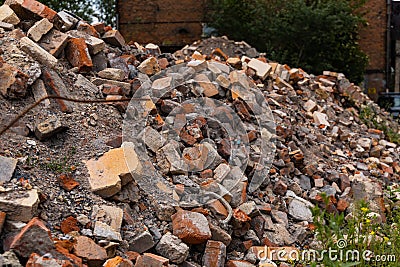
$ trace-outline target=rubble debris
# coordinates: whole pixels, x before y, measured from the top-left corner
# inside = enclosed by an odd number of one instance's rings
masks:
[[[398,182],[400,173],[399,161],[400,147],[374,125],[365,125],[360,114],[367,109],[375,114],[377,122],[399,134],[399,125],[342,74],[328,71],[318,76],[270,60],[246,43],[232,41],[224,37],[205,39],[187,46],[173,54],[163,53],[158,45],[126,42],[119,32],[101,22],[91,25],[68,11],[57,12],[34,0],[8,0],[0,9],[1,52],[0,67],[0,94],[4,116],[16,115],[19,110],[50,94],[77,99],[96,99],[110,104],[90,103],[79,105],[61,99],[44,101],[24,117],[13,131],[7,131],[0,143],[0,232],[5,250],[12,248],[28,265],[77,266],[230,266],[254,266],[258,263],[256,255],[264,246],[290,248],[303,248],[312,244],[314,235],[310,208],[316,205],[336,213],[351,213],[354,202],[363,199],[370,203],[371,211],[368,216],[379,222],[385,221],[385,187]],[[18,257],[6,250],[0,261],[13,266],[21,266]],[[39,235],[45,242],[38,247],[29,233]],[[323,205],[321,194],[326,193],[333,202],[327,207]],[[67,133],[50,139],[65,124],[69,129]],[[132,101],[110,103],[112,99]],[[33,131],[38,141],[28,137]],[[59,164],[68,164],[69,168],[62,168]],[[275,266],[271,263],[259,262],[267,266]]]

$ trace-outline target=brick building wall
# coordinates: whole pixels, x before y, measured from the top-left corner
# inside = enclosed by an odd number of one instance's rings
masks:
[[[165,46],[178,46],[192,43],[194,41],[200,39],[202,32],[201,22],[204,21],[205,0],[151,0],[147,1],[139,0],[117,0],[117,10],[119,17],[118,19],[119,29],[127,41],[133,40],[142,43],[148,43],[150,42]]]
[[[386,57],[387,19],[387,5],[386,0],[368,0],[363,8],[363,12],[366,12],[365,18],[367,19],[368,25],[362,28],[360,34],[360,45],[362,49],[369,57],[369,62],[365,79],[365,86],[368,94],[374,98],[376,98],[376,94],[383,90],[387,87],[386,82],[386,76],[385,72],[386,68]]]

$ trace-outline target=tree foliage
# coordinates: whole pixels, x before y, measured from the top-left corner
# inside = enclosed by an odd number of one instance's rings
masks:
[[[265,51],[269,59],[288,64],[294,67],[300,67],[309,72],[318,74],[325,70],[344,72],[348,78],[355,82],[361,82],[367,63],[367,58],[358,45],[358,36],[359,28],[364,22],[361,14],[357,12],[364,1],[356,0],[231,0],[210,0],[211,6],[209,16],[211,26],[217,28],[220,34],[239,40],[244,39],[261,51]]]

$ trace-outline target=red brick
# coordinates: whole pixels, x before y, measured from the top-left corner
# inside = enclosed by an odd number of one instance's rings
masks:
[[[61,187],[67,191],[71,191],[72,190],[81,184],[75,180],[70,174],[63,174],[61,175],[60,175],[58,180],[61,185]]]
[[[53,10],[47,6],[37,1],[33,0],[25,0],[21,1],[15,0],[8,0],[4,3],[8,5],[9,5],[21,19],[32,19],[32,17],[41,18],[46,18],[50,20],[52,22],[57,13]]]
[[[205,216],[199,213],[181,210],[172,216],[173,234],[177,236],[184,242],[190,244],[200,244],[205,242],[211,238],[211,232],[209,228],[208,222]]]
[[[1,234],[4,224],[6,217],[6,213],[2,211],[0,211],[0,234]]]
[[[123,95],[123,91],[122,91],[121,87],[115,85],[105,84],[103,86],[103,91],[102,89],[103,94],[108,95]]]
[[[45,83],[46,87],[54,94],[58,96],[65,97],[67,96],[67,90],[62,80],[56,72],[52,70],[42,69],[42,79]],[[60,108],[62,112],[71,113],[73,110],[73,105],[70,103],[66,101],[59,99],[56,100],[56,101],[60,107]]]
[[[87,261],[89,267],[94,266],[101,266],[107,258],[107,254],[106,250],[98,245],[91,239],[85,236],[79,236],[77,237],[76,238],[76,242],[77,241],[73,248],[74,254],[83,259]]]
[[[205,169],[207,170],[203,170],[200,174],[200,177],[205,179],[206,178],[212,178],[213,176],[213,171],[210,169]]]
[[[348,208],[350,204],[348,204],[350,203],[342,199],[339,199],[338,203],[337,204],[337,210],[343,212]]]
[[[78,67],[80,73],[81,72],[88,72],[92,70],[93,66],[93,65],[89,52],[88,48],[86,44],[85,39],[81,38],[71,38],[68,42],[65,51],[66,56],[71,65],[75,67]]]
[[[203,257],[202,262],[203,266],[212,267],[223,267],[225,262],[226,256],[226,247],[222,242],[210,240],[207,243]]]
[[[75,231],[79,231],[80,229],[77,224],[78,224],[78,222],[76,218],[72,216],[69,216],[61,222],[61,230],[64,234],[68,234],[70,232]]]

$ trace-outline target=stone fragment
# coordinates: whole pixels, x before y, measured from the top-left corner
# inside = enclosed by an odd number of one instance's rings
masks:
[[[312,218],[313,218],[311,211],[307,205],[303,202],[297,199],[293,199],[290,203],[288,208],[288,212],[289,214],[290,215],[297,220],[304,221],[312,222]]]
[[[166,258],[150,253],[144,253],[143,255],[138,257],[136,262],[135,267],[168,267],[169,265],[169,260]]]
[[[97,160],[93,159],[86,162],[89,174],[89,181],[92,191],[103,197],[110,197],[121,191],[121,186],[126,184],[133,180],[131,173],[139,170],[139,160],[134,148],[124,143],[123,147],[110,150]],[[126,161],[126,157],[129,157],[130,164],[129,165],[129,169]]]
[[[108,224],[114,231],[119,232],[120,232],[123,219],[124,213],[122,209],[114,206],[104,205],[100,205],[102,206],[95,205],[94,207],[93,205],[92,215],[91,217],[97,221],[101,221]]]
[[[15,170],[18,160],[16,159],[11,158],[2,156],[0,154],[0,184],[10,181]]]
[[[43,65],[48,66],[53,68],[57,66],[58,61],[54,56],[49,53],[37,44],[27,37],[23,37],[20,41],[20,49],[31,56]]]
[[[313,112],[317,110],[318,109],[318,105],[313,101],[311,99],[307,101],[303,106],[304,109],[308,112]]]
[[[180,238],[184,242],[188,244],[200,244],[205,242],[211,238],[211,232],[206,217],[202,214],[195,212],[181,210],[172,216],[173,234]]]
[[[67,127],[62,125],[62,124],[58,117],[54,116],[51,116],[51,117],[42,122],[38,123],[35,128],[34,132],[36,137],[41,141],[45,140],[60,132],[61,132],[67,129]]]
[[[13,24],[11,25],[16,25],[20,23],[20,20],[13,10],[7,5],[6,4],[2,4],[4,5],[0,6],[0,21],[6,23]]]
[[[199,84],[202,89],[202,93],[207,97],[211,97],[217,95],[218,95],[219,92],[217,86],[209,80],[209,78],[204,74],[199,74],[194,77],[194,79],[198,85]]]
[[[121,234],[113,229],[112,227],[107,224],[100,221],[96,221],[94,226],[93,235],[97,237],[97,238],[115,241],[122,241]]]
[[[330,126],[329,122],[328,121],[328,116],[325,114],[320,112],[314,111],[313,115],[314,123],[319,126],[322,125],[326,126]]]
[[[52,241],[51,236],[50,230],[45,226],[44,222],[39,219],[35,217],[14,237],[13,241],[10,246],[13,251],[21,257],[27,258],[33,253],[37,253],[41,255],[48,253],[50,253],[55,250],[54,242]],[[36,241],[40,240],[40,242]]]
[[[118,30],[108,30],[102,37],[102,38],[105,42],[118,47],[121,47],[126,45],[124,37],[122,36]]]
[[[159,242],[156,247],[156,251],[161,255],[167,258],[172,262],[178,264],[180,264],[185,261],[189,254],[189,247],[184,243],[177,237],[168,232],[168,233],[163,236]]]
[[[92,70],[93,66],[93,65],[89,52],[88,48],[86,44],[85,39],[81,38],[72,38],[68,40],[67,45],[65,49],[65,53],[66,57],[73,67],[78,67],[79,72],[88,72]]]
[[[210,240],[207,243],[204,254],[203,255],[202,262],[203,266],[214,267],[224,267],[226,256],[226,247],[222,242]]]
[[[288,187],[282,180],[278,180],[275,184],[274,189],[273,187],[273,191],[274,193],[282,196],[285,195]]]
[[[14,267],[22,267],[17,256],[13,251],[7,251],[2,254],[0,254],[0,262],[1,266]]]
[[[252,58],[248,63],[248,67],[249,67],[255,70],[258,77],[259,76],[263,81],[268,76],[272,68],[268,63],[265,63],[257,59]]]
[[[360,138],[359,140],[358,138],[357,144],[361,146],[363,148],[367,150],[369,150],[371,147],[372,143],[371,139],[367,138]]]
[[[152,236],[149,231],[143,231],[143,232],[129,239],[129,250],[134,251],[140,253],[142,253],[150,249],[155,246],[155,243]]]
[[[28,30],[27,35],[29,38],[36,42],[40,42],[38,41],[53,28],[53,24],[46,18],[43,19],[39,21],[38,21]]]
[[[148,148],[154,152],[156,152],[164,145],[166,141],[164,137],[156,130],[153,128],[149,126],[145,128],[144,135],[143,140],[144,138],[144,142]]]
[[[89,267],[95,267],[100,266],[104,263],[107,258],[107,254],[106,249],[98,245],[91,239],[85,236],[79,236],[74,239],[76,239],[76,243],[74,244],[73,249],[74,254],[83,259],[86,261]]]
[[[231,244],[232,238],[230,234],[229,234],[224,230],[220,227],[212,224],[209,224],[212,235],[212,240],[219,241],[225,244],[225,246],[229,246],[230,242]]]
[[[72,14],[67,11],[63,10],[63,11],[58,12],[54,19],[54,24],[57,29],[63,32],[65,32],[75,27],[78,22],[78,19],[73,16]]]
[[[152,57],[150,57],[142,62],[138,67],[138,70],[143,73],[150,76],[155,74],[162,70],[161,69],[156,58]]]
[[[7,213],[7,219],[11,221],[18,221],[27,222],[33,218],[36,215],[39,202],[39,197],[38,193],[36,189],[25,191],[13,191],[6,193],[0,194],[0,210]]]
[[[125,79],[125,73],[123,70],[114,68],[107,68],[99,72],[98,73],[99,77],[112,80],[121,81]]]
[[[119,256],[117,256],[113,258],[106,261],[103,266],[106,267],[133,267],[133,263],[128,259],[125,259]]]

